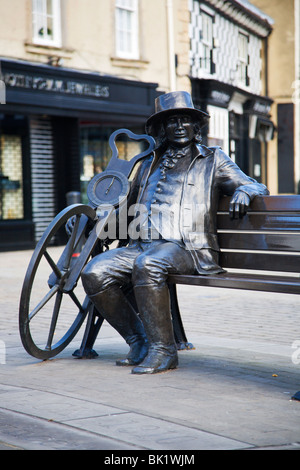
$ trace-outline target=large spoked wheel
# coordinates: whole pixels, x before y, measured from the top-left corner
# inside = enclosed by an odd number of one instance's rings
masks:
[[[90,303],[81,285],[79,272],[73,287],[66,290],[66,286],[71,274],[74,278],[74,270],[78,269],[76,262],[84,247],[87,225],[95,220],[95,211],[90,206],[79,204],[67,207],[59,214],[48,227],[37,245],[28,267],[24,281],[20,299],[19,324],[21,340],[26,351],[31,355],[39,359],[46,360],[60,353],[71,341],[75,336],[83,323],[90,307]],[[65,224],[72,216],[74,224],[72,233],[65,247],[54,246],[59,238],[65,234]],[[88,262],[88,255],[84,261]]]

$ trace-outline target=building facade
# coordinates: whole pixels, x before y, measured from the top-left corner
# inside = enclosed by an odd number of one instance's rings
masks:
[[[267,168],[267,143],[273,138],[274,126],[270,118],[271,99],[265,94],[266,80],[263,58],[267,40],[272,30],[272,20],[247,2],[221,2],[217,0],[205,1],[189,0],[189,8],[191,13],[190,30],[190,59],[192,92],[195,103],[205,109],[211,116],[206,142],[210,145],[220,145],[245,172],[259,181],[268,184]]]
[[[220,1],[174,0],[63,0],[0,0],[2,27],[0,31],[0,231],[0,250],[33,247],[52,219],[68,202],[67,194],[74,191],[81,192],[81,201],[86,203],[86,188],[91,176],[105,168],[110,157],[108,137],[115,129],[126,127],[136,133],[144,133],[144,122],[153,111],[155,97],[160,93],[176,90],[191,91],[195,105],[211,114],[210,127],[203,132],[204,143],[221,146],[247,173],[266,183],[269,177],[267,167],[267,146],[274,133],[269,113],[272,100],[267,96],[264,57],[272,25],[271,19],[245,0]],[[136,151],[128,142],[122,142],[127,159]]]
[[[300,70],[300,0],[275,0],[271,1],[265,0],[253,0],[254,4],[262,9],[274,19],[274,30],[269,40],[267,58],[270,72],[268,79],[268,92],[273,100],[271,112],[277,131],[274,138],[269,147],[269,157],[270,179],[273,191],[285,194],[300,193]]]
[[[157,84],[144,79],[143,72],[149,62],[144,60],[142,51],[137,50],[137,14],[141,14],[136,1],[93,1],[85,2],[73,0],[13,0],[9,2],[0,0],[1,15],[6,28],[0,31],[0,51],[1,83],[5,90],[0,109],[0,250],[33,247],[56,214],[68,204],[67,195],[73,191],[82,193],[82,202],[86,202],[86,186],[93,174],[104,169],[111,155],[108,140],[110,134],[118,128],[126,127],[137,133],[143,133],[145,120],[153,111],[154,100],[157,95]],[[130,153],[129,144],[124,143],[125,150]],[[121,29],[128,23],[133,28]],[[131,71],[139,70],[140,77]],[[114,41],[110,40],[115,32]]]

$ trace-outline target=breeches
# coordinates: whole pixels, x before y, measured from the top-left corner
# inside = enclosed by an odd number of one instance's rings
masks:
[[[130,283],[134,286],[148,285],[161,286],[166,282],[168,275],[173,273],[188,274],[193,274],[195,270],[193,259],[189,251],[176,243],[159,240],[150,242],[136,242],[132,245],[127,247],[112,249],[94,257],[87,265],[84,269],[81,275],[84,288],[88,295],[93,295],[105,290],[114,285],[124,286]]]

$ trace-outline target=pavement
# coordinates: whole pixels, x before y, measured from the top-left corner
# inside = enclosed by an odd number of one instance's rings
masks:
[[[191,464],[200,450],[300,450],[300,401],[291,398],[300,390],[300,350],[299,301],[297,295],[291,295],[188,286],[179,286],[179,302],[188,339],[196,349],[179,352],[179,366],[176,370],[149,376],[136,376],[127,368],[115,366],[115,360],[126,355],[128,348],[124,340],[105,322],[94,345],[99,357],[90,360],[76,359],[71,354],[79,347],[84,330],[83,326],[72,342],[57,356],[44,362],[29,355],[21,344],[18,326],[19,298],[26,270],[32,255],[31,251],[0,252],[0,450],[102,450],[108,463],[122,463],[121,456],[135,456],[145,463],[144,455],[156,460],[176,455],[177,463]],[[66,321],[74,314],[74,308],[59,311]],[[138,462],[129,460],[124,462],[136,466]],[[175,463],[165,460],[159,460],[155,463]],[[40,281],[46,282],[42,274]]]

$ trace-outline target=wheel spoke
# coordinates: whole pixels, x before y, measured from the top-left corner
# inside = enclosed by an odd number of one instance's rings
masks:
[[[59,287],[58,285],[54,285],[49,291],[37,305],[31,312],[28,317],[29,321],[33,320],[32,319],[56,293],[59,289]]]
[[[71,236],[68,242],[67,247],[66,258],[65,256],[63,270],[67,270],[69,267],[72,254],[73,254],[76,237],[77,232],[79,224],[80,218],[80,216],[76,215],[76,219],[74,225]]]
[[[81,304],[77,297],[74,293],[75,292],[70,292],[69,294],[71,298],[79,309],[81,311],[79,312],[84,312],[84,308]]]
[[[44,253],[44,255],[45,257],[48,262],[54,273],[59,280],[60,278],[61,280],[62,274],[58,267],[55,263],[52,258],[46,250]]]
[[[47,342],[45,349],[47,350],[51,350],[52,343],[55,329],[59,312],[62,299],[62,295],[63,295],[61,291],[58,291],[55,301],[51,322],[48,339]]]

